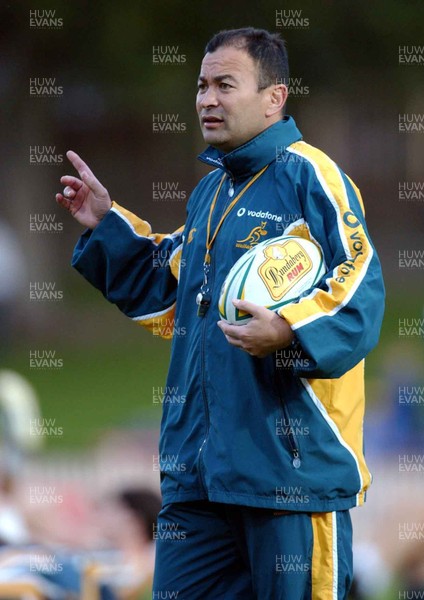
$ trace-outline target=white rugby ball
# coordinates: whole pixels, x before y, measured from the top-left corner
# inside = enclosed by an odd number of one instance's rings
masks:
[[[219,301],[219,313],[222,319],[232,324],[243,325],[251,319],[251,315],[237,309],[232,303],[232,299],[243,299],[276,311],[281,307],[295,300],[304,292],[315,286],[325,272],[325,267],[323,258],[320,248],[313,242],[300,237],[286,235],[269,239],[256,245],[245,253],[233,266],[227,276],[221,289]]]

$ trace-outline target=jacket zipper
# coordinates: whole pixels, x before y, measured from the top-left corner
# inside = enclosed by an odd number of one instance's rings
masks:
[[[207,314],[202,317],[203,321],[202,325],[201,344],[201,366],[202,388],[202,393],[204,404],[206,423],[206,429],[205,436],[199,450],[198,454],[199,472],[201,484],[206,495],[207,495],[207,490],[204,475],[204,470],[201,465],[204,465],[202,452],[208,438],[210,422],[209,415],[209,409],[207,399],[205,380],[205,345]],[[228,171],[229,181],[228,196],[231,198],[234,194],[234,180],[232,175]],[[213,276],[214,265],[214,261],[211,261],[211,270],[210,275]],[[212,288],[210,291],[212,295]]]
[[[203,466],[204,466],[202,453],[208,437],[210,424],[209,413],[209,409],[207,401],[207,397],[205,381],[205,348],[206,326],[208,314],[206,314],[202,317],[201,348],[201,382],[206,424],[206,432],[198,453],[199,472],[202,488],[207,496],[207,490],[204,475],[204,471]],[[211,272],[214,267],[212,260]]]

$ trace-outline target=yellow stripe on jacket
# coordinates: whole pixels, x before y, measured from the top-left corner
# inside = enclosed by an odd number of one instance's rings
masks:
[[[316,290],[312,295],[304,297],[297,303],[284,306],[279,310],[279,314],[285,318],[294,330],[313,321],[318,318],[335,314],[346,304],[354,293],[364,277],[373,254],[373,250],[363,227],[350,208],[346,189],[340,172],[335,163],[321,151],[303,142],[297,142],[290,146],[289,150],[307,159],[311,164],[326,196],[336,212],[338,231],[347,257],[345,261],[335,268],[329,281],[330,290]],[[360,205],[363,200],[358,198]]]
[[[173,335],[175,308],[175,304],[167,309],[156,314],[140,316],[132,319],[156,335],[166,339],[171,339]],[[153,234],[149,223],[141,219],[131,212],[113,201],[112,204],[112,209],[120,214],[118,215],[124,219],[136,235],[149,238],[159,245],[170,234]],[[172,254],[169,259],[169,266],[172,274],[178,280],[181,261],[182,242]],[[175,231],[173,235],[183,233],[184,225]]]
[[[363,422],[365,406],[364,373],[364,361],[360,361],[356,366],[337,379],[311,379],[305,380],[307,391],[315,403],[320,402],[323,415],[329,425],[335,424],[336,430],[336,435],[345,447],[350,451],[356,462],[361,484],[357,498],[357,505],[363,505],[365,492],[369,488],[372,478],[366,464],[363,452]]]

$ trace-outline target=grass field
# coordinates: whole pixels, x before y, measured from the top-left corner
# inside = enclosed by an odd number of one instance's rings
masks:
[[[63,428],[63,436],[57,437],[51,436],[46,439],[47,447],[68,448],[86,446],[94,442],[101,431],[118,425],[159,427],[162,405],[153,403],[153,388],[165,385],[170,343],[150,336],[140,330],[140,341],[136,344],[127,343],[118,345],[114,344],[81,348],[55,346],[56,355],[63,361],[63,367],[56,370],[52,369],[45,370],[29,368],[28,350],[17,352],[7,362],[5,366],[12,368],[28,378],[39,396],[43,419],[55,419],[55,426]]]

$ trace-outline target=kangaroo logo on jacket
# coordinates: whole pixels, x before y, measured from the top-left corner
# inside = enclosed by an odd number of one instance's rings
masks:
[[[189,232],[187,238],[187,244],[189,244],[193,241],[194,235],[197,230],[196,228],[192,228]]]
[[[268,232],[264,229],[268,221],[262,221],[260,226],[254,227],[247,236],[243,239],[236,242],[236,247],[248,250],[259,243],[261,237],[267,235]]]

